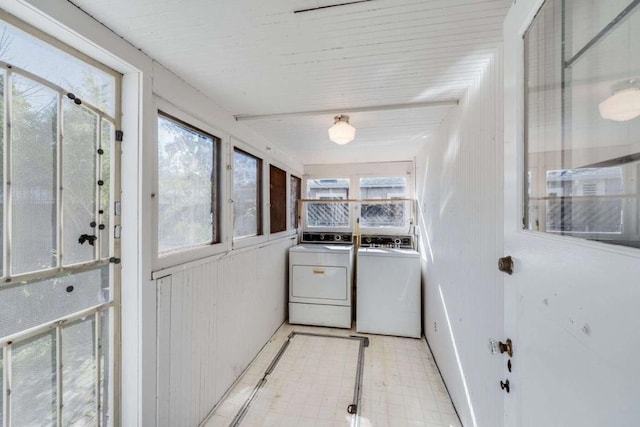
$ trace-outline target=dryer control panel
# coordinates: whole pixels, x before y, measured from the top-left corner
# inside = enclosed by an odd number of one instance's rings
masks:
[[[393,236],[385,235],[361,235],[360,247],[381,248],[413,249],[413,241],[412,236],[408,235]]]
[[[337,233],[331,232],[321,233],[303,232],[301,242],[304,243],[316,243],[323,244],[321,243],[344,244],[353,244],[353,237],[351,233]]]

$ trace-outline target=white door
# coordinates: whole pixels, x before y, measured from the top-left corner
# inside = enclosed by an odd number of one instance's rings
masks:
[[[640,253],[638,237],[638,181],[640,174],[636,153],[640,152],[640,118],[619,122],[604,119],[598,107],[629,75],[640,76],[640,10],[630,1],[589,1],[549,0],[541,7],[542,0],[516,1],[505,22],[505,254],[514,257],[514,274],[505,276],[505,337],[513,341],[512,373],[505,368],[504,379],[509,379],[511,393],[505,394],[505,426],[636,426],[640,417],[640,331]],[[533,33],[523,40],[523,35],[531,26]],[[629,6],[621,20],[614,21]],[[530,110],[525,122],[525,104]],[[564,54],[564,64],[558,59]]]
[[[24,426],[107,426],[116,424],[117,342],[118,321],[119,241],[114,234],[119,219],[114,200],[119,191],[118,164],[120,146],[116,136],[119,115],[118,96],[121,76],[53,40],[44,41],[38,32],[0,12],[0,156],[0,254],[0,425],[5,427]]]

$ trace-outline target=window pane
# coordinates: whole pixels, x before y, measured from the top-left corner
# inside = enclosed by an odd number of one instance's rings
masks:
[[[4,362],[3,351],[0,351],[0,426],[4,427],[4,400],[5,392],[3,384],[4,384]]]
[[[0,125],[0,178],[2,181],[0,184],[0,254],[3,254],[4,244],[4,228],[2,225],[5,219],[5,211],[4,190],[6,179],[4,175],[4,146],[5,142],[4,137],[4,131]],[[4,71],[0,69],[0,120],[4,121],[5,114],[4,112],[5,96],[4,92],[5,88],[5,82],[6,76]],[[0,263],[0,276],[4,276],[4,256]]]
[[[18,426],[56,426],[56,348],[55,331],[20,343],[13,346],[11,362],[12,366],[11,411],[11,418],[16,421]]]
[[[290,221],[292,229],[298,228],[299,210],[298,203],[301,197],[301,179],[295,176],[290,176],[290,214],[291,216]]]
[[[67,98],[63,100],[63,142],[62,146],[63,158],[62,178],[63,218],[63,264],[67,265],[95,259],[95,247],[99,246],[99,241],[93,242],[84,240],[81,236],[92,238],[97,236],[99,230],[96,220],[96,159],[98,123],[98,118],[96,114]]]
[[[561,0],[547,0],[525,36],[526,59],[526,141],[527,147],[525,229],[574,236],[620,245],[640,247],[640,111],[625,117],[609,115],[607,106],[617,108],[623,105],[615,94],[628,91],[639,93],[638,84],[631,81],[640,75],[640,8],[636,8],[623,20],[615,25],[596,43],[588,45],[592,37],[605,27],[629,2],[611,1],[567,1],[565,6],[567,25],[561,26]],[[582,47],[590,45],[579,58],[569,63],[562,62],[562,40],[574,40],[573,53],[566,56],[567,61]],[[563,28],[571,33],[562,35]]]
[[[94,317],[65,327],[62,332],[62,364],[63,394],[62,425],[67,426],[88,426],[97,424],[96,401],[96,372],[95,341],[95,324]]]
[[[347,202],[343,203],[335,202],[327,203],[307,202],[306,225],[309,227],[349,227],[349,206]],[[309,199],[332,200],[345,200],[349,198],[349,179],[336,179],[329,178],[325,179],[311,179],[307,180],[307,195]]]
[[[12,234],[11,238],[12,274],[22,273],[40,270],[56,266],[57,229],[56,224],[57,179],[56,175],[57,157],[57,93],[33,81],[14,74],[12,88],[11,159]]]
[[[629,5],[630,0],[565,0],[565,11],[567,18],[567,29],[570,31],[565,39],[567,44],[566,51],[565,60],[569,60],[577,53],[610,22]]]
[[[261,225],[261,214],[260,207],[261,193],[260,189],[261,185],[261,160],[249,154],[235,148],[234,153],[234,180],[233,184],[234,216],[234,231],[233,235],[234,239],[239,238],[254,236],[262,234]]]
[[[79,98],[101,109],[111,115],[115,117],[115,77],[100,70],[32,36],[5,23],[0,22],[0,42],[3,46],[0,50],[0,60],[29,71],[30,72],[72,92]]]
[[[11,286],[6,286],[0,289],[0,337],[4,337],[63,317],[68,314],[77,312],[90,307],[111,301],[109,286],[108,264],[98,269]]]
[[[100,178],[105,184],[99,188],[100,193],[99,202],[99,223],[104,224],[104,229],[99,230],[101,246],[101,258],[109,258],[110,239],[113,234],[113,228],[111,224],[111,214],[112,204],[110,190],[111,192],[111,153],[115,140],[115,128],[113,124],[103,119],[101,131],[101,143],[100,147],[102,151],[100,158],[101,174]]]
[[[286,208],[286,172],[270,164],[270,233],[276,233],[286,230],[287,213]]]
[[[113,336],[110,334],[112,317],[110,313],[114,310],[113,309],[101,311],[101,323],[102,329],[100,345],[100,387],[101,393],[100,397],[102,426],[109,427],[114,426],[112,415],[112,401],[114,392],[113,387],[113,373],[111,366],[110,356],[111,352],[110,348],[112,344]]]
[[[366,203],[364,201],[361,205],[360,220],[361,227],[404,227],[406,219],[406,202],[402,202]],[[407,179],[403,177],[369,177],[360,179],[360,199],[402,199],[407,197],[406,191]]]
[[[215,138],[167,117],[159,116],[158,121],[158,194],[159,200],[158,223],[158,249],[161,254],[181,249],[217,242],[216,211],[217,207],[216,198],[217,172],[215,154],[217,142]]]

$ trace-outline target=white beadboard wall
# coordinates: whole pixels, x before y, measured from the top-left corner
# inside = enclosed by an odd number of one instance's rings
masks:
[[[253,359],[286,317],[287,249],[295,243],[295,239],[285,238],[255,249],[231,252],[226,256],[189,267],[157,280],[157,340],[158,344],[157,387],[158,404],[157,425],[174,427],[198,425]]]
[[[466,426],[501,426],[503,422],[503,396],[499,384],[506,359],[499,355],[490,355],[488,338],[502,339],[503,319],[502,274],[497,269],[497,260],[502,254],[502,202],[503,157],[502,138],[502,68],[501,51],[497,49],[479,79],[473,83],[459,105],[442,124],[439,131],[416,160],[418,195],[420,211],[420,246],[423,264],[423,287],[424,331],[462,422]]]

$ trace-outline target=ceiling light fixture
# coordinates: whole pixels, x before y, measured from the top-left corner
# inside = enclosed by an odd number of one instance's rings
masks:
[[[349,124],[349,116],[344,114],[338,115],[334,118],[335,121],[333,126],[328,129],[330,140],[337,144],[342,145],[346,144],[352,141],[355,137],[356,129]]]
[[[617,90],[610,96],[599,104],[599,111],[601,116],[605,119],[616,121],[628,121],[640,116],[640,87],[628,87],[623,89]]]

